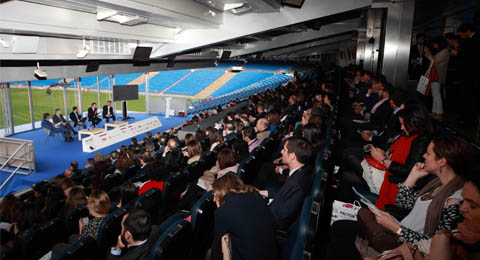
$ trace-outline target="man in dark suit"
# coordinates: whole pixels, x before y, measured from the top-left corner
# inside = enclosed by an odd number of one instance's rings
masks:
[[[370,113],[365,116],[367,120],[370,120],[370,123],[375,127],[383,128],[385,124],[385,122],[387,122],[391,115],[393,111],[389,102],[391,89],[390,87],[385,87],[384,89],[380,90],[379,90],[378,94],[380,99],[379,100],[372,108]]]
[[[113,111],[113,107],[111,105],[111,101],[107,101],[107,103],[103,108],[102,114],[104,119],[106,119],[107,124],[111,118],[114,122],[116,119],[115,115]]]
[[[158,227],[152,227],[152,223],[150,214],[140,209],[135,209],[129,213],[125,214],[122,220],[121,225],[122,228],[116,244],[107,254],[106,259],[123,259],[127,260],[142,259],[146,259],[149,255],[152,247],[156,241],[162,234]]]
[[[420,76],[424,74],[428,68],[430,62],[426,57],[424,51],[424,47],[425,35],[422,33],[418,33],[416,36],[416,44],[411,47],[410,54],[409,75],[411,80],[419,80]]]
[[[150,164],[153,160],[151,156],[146,152],[141,155],[140,158],[141,167],[137,170],[136,175],[137,176],[147,175],[149,172]]]
[[[74,127],[76,127],[78,125],[83,126],[84,130],[86,127],[86,122],[85,124],[86,118],[83,118],[81,114],[79,112],[77,107],[75,105],[72,109],[72,111],[70,114],[70,118],[74,123]]]
[[[312,153],[311,147],[305,139],[301,137],[291,137],[286,142],[282,151],[282,162],[288,166],[289,174],[285,183],[278,191],[273,190],[264,190],[259,192],[264,196],[274,200],[269,205],[269,207],[275,220],[276,226],[283,229],[290,227],[299,215],[303,202],[304,198],[310,194],[313,180],[313,173],[312,168],[306,165]]]
[[[92,122],[93,127],[95,127],[101,120],[99,117],[98,119],[97,104],[94,102],[88,110],[88,121]]]
[[[58,107],[55,111],[55,114],[52,119],[53,119],[54,124],[58,125],[60,124],[64,126],[64,127],[70,131],[75,135],[78,133],[74,130],[74,129],[65,119],[62,114],[61,110]]]
[[[385,128],[374,132],[370,129],[366,129],[361,131],[360,135],[364,141],[373,143],[372,144],[376,147],[386,150],[396,137],[402,133],[401,126],[398,117],[398,112],[402,110],[405,107],[406,99],[404,95],[399,93],[400,94],[395,94],[390,98],[389,103],[393,110],[392,114],[389,119],[385,126]]]
[[[65,128],[62,124],[59,124],[58,127],[54,127],[56,126],[51,122],[49,121],[50,117],[50,114],[48,113],[44,113],[43,118],[43,119],[41,122],[41,127],[46,129],[50,130],[50,133],[61,133],[65,139],[65,142],[72,142],[73,140],[72,136],[70,135],[69,130]]]

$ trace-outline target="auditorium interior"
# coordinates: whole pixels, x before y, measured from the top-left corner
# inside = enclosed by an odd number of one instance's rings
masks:
[[[69,0],[0,0],[0,259],[42,260],[53,259],[171,259],[180,260],[283,259],[480,259],[480,65],[480,3],[476,0]]]

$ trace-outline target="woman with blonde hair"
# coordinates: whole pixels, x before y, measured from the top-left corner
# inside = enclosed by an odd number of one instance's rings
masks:
[[[245,184],[236,174],[230,172],[213,182],[213,188],[214,200],[218,208],[215,213],[214,236],[212,244],[211,260],[223,259],[222,254],[221,241],[223,236],[228,235],[231,241],[231,249],[232,259],[278,259],[275,235],[275,227],[273,218],[265,201],[254,187]]]
[[[88,224],[83,223],[82,219],[79,220],[80,237],[85,237],[89,236],[96,239],[97,235],[98,229],[102,221],[108,216],[111,206],[111,202],[109,196],[103,191],[97,191],[92,192],[89,196],[87,206],[89,213],[93,218],[89,219]]]

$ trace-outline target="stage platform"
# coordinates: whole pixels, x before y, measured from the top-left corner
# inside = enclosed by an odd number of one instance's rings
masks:
[[[80,169],[84,167],[88,158],[93,157],[95,153],[86,153],[82,152],[82,142],[75,137],[75,141],[71,143],[67,143],[63,142],[63,138],[57,137],[60,142],[51,138],[45,144],[45,134],[42,129],[33,130],[17,134],[9,137],[20,139],[33,140],[36,162],[36,172],[28,176],[22,175],[17,175],[12,178],[0,192],[0,197],[4,197],[7,194],[21,190],[28,187],[37,182],[54,177],[59,174],[63,173],[65,169],[69,167],[71,161],[78,161]],[[156,132],[163,132],[171,128],[175,128],[184,124],[186,120],[190,120],[191,116],[182,117],[172,116],[165,118],[163,114],[142,114],[130,113],[128,114],[136,119],[127,121],[131,123],[155,116],[157,116],[162,124],[162,127],[152,130],[152,135]],[[97,152],[107,154],[121,146],[130,144],[130,140],[126,140],[102,149]],[[6,172],[0,172],[0,183],[3,183],[10,174]],[[145,133],[135,137],[140,141],[145,137]],[[104,126],[105,121],[103,121],[100,127]]]

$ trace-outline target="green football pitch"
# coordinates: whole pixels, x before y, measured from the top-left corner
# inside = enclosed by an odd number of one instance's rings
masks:
[[[53,114],[56,108],[60,108],[65,117],[63,94],[63,91],[59,90],[52,90],[49,96],[44,89],[32,89],[32,95],[35,121],[41,121],[43,114],[47,112]],[[11,88],[11,93],[13,116],[14,126],[30,123],[30,116],[28,100],[28,90],[25,88]],[[145,96],[139,94],[139,100],[127,101],[128,110],[131,111],[145,112],[146,110],[145,103],[146,105]],[[82,91],[82,98],[83,110],[86,111],[93,101],[98,103],[97,91]],[[68,105],[68,112],[70,113],[73,106],[78,106],[77,91],[71,91],[67,91]],[[106,101],[111,99],[111,95],[108,93],[100,93],[102,107],[106,102]],[[116,101],[116,106],[117,110],[121,110],[121,103]],[[0,128],[4,127],[2,115],[0,117]],[[0,105],[0,111],[3,115],[2,109]]]

